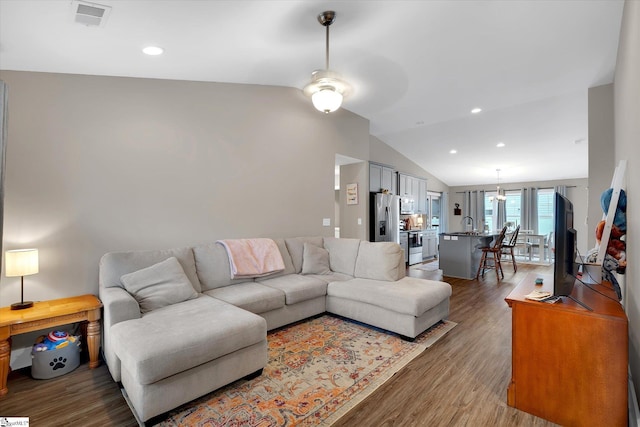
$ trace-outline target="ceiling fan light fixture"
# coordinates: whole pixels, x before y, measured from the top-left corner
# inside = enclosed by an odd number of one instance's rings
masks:
[[[311,82],[303,88],[303,93],[307,96],[311,97],[314,107],[318,110],[327,114],[340,108],[343,100],[350,90],[350,85],[342,79],[339,74],[329,69],[329,27],[333,22],[336,15],[334,11],[325,11],[317,17],[320,24],[326,27],[326,70],[317,70],[312,73]]]
[[[329,87],[323,88],[317,91],[311,96],[314,107],[318,110],[328,114],[328,113],[333,112],[340,108],[343,100],[343,95],[334,89],[334,88]]]
[[[340,78],[339,74],[329,70],[317,70],[312,73],[312,81],[304,87],[303,92],[312,99],[312,103],[317,110],[326,113],[333,112],[340,108],[344,97],[350,89],[349,85]]]

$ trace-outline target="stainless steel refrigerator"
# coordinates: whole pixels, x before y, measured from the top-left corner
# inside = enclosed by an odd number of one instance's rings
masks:
[[[399,238],[400,202],[400,197],[394,195],[379,193],[372,193],[370,198],[371,202],[371,231],[370,235],[371,241],[384,241],[400,243]]]

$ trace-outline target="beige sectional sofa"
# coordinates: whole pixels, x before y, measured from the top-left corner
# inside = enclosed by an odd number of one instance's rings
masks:
[[[267,361],[267,331],[325,312],[333,313],[394,332],[411,339],[448,316],[451,287],[447,283],[406,277],[403,251],[396,243],[374,243],[352,239],[307,237],[301,238],[274,239],[284,262],[285,270],[267,276],[247,279],[232,279],[227,252],[220,244],[213,243],[194,247],[152,251],[114,252],[104,255],[100,263],[99,290],[104,309],[103,351],[105,360],[115,381],[121,382],[129,402],[140,422],[147,420],[243,377],[259,374]]]

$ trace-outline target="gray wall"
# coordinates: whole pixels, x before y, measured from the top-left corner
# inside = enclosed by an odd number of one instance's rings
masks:
[[[229,238],[310,235],[334,236],[333,226],[322,227],[322,218],[334,218],[334,169],[336,153],[367,160],[369,153],[369,121],[344,109],[328,116],[317,112],[298,89],[276,87],[3,71],[0,76],[8,85],[10,94],[5,197],[4,250],[36,246],[40,251],[40,273],[25,278],[25,299],[43,300],[87,293],[97,294],[98,260],[107,251],[177,247]],[[3,307],[20,299],[19,279],[1,277],[0,303]]]
[[[543,181],[519,183],[501,183],[500,188],[506,191],[520,189],[525,187],[546,188],[552,188],[558,185],[567,185],[567,197],[572,201],[574,210],[574,227],[577,232],[578,249],[583,256],[589,248],[587,241],[587,233],[588,235],[587,220],[588,202],[587,179],[572,179],[574,180],[550,181]],[[479,185],[481,186],[457,187],[450,187],[448,214],[450,232],[464,231],[461,222],[462,216],[453,216],[453,210],[455,203],[459,203],[462,209],[463,192],[480,190],[495,191],[496,185]]]
[[[449,190],[448,186],[433,175],[419,166],[415,163],[376,137],[370,136],[370,160],[376,162],[392,166],[398,171],[408,174],[427,179],[427,186],[429,191],[441,192],[445,192]]]
[[[340,171],[340,237],[349,238],[356,238],[364,240],[368,240],[368,211],[367,207],[368,185],[368,162],[360,162],[341,166]],[[346,200],[346,186],[353,183],[358,183],[358,203],[354,205],[347,205]],[[359,225],[357,219],[361,220]]]
[[[598,223],[602,218],[603,212],[599,202],[599,198],[603,191],[610,188],[615,167],[614,132],[614,92],[613,83],[588,89],[588,119],[589,167],[588,189],[589,193],[588,224],[588,243],[590,248],[595,246],[595,230]]]
[[[637,395],[640,396],[640,216],[640,74],[640,1],[625,1],[614,83],[615,129],[615,153],[616,165],[619,160],[627,159],[626,188],[628,194],[627,219],[627,258],[629,262],[626,272],[625,282],[626,286],[625,307],[629,322],[629,360]]]

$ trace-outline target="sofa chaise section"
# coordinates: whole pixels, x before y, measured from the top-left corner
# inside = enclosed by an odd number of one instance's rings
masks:
[[[399,245],[392,243],[374,243],[362,241],[359,246],[358,256],[354,268],[355,279],[329,283],[327,291],[327,311],[339,315],[391,331],[412,339],[439,321],[448,317],[451,288],[448,283],[405,277],[404,256]]]
[[[128,398],[141,420],[147,420],[232,382],[261,370],[267,363],[266,321],[259,316],[224,302],[201,294],[198,298],[172,305],[150,312],[141,318],[120,322],[112,327],[113,349],[121,362],[121,379]]]
[[[191,247],[168,250],[108,253],[102,258],[100,264],[100,294],[104,309],[103,352],[113,379],[122,383],[127,399],[138,419],[143,422],[234,381],[261,370],[267,363],[266,323],[263,318],[243,309],[201,293],[202,288],[195,269],[195,260]]]

